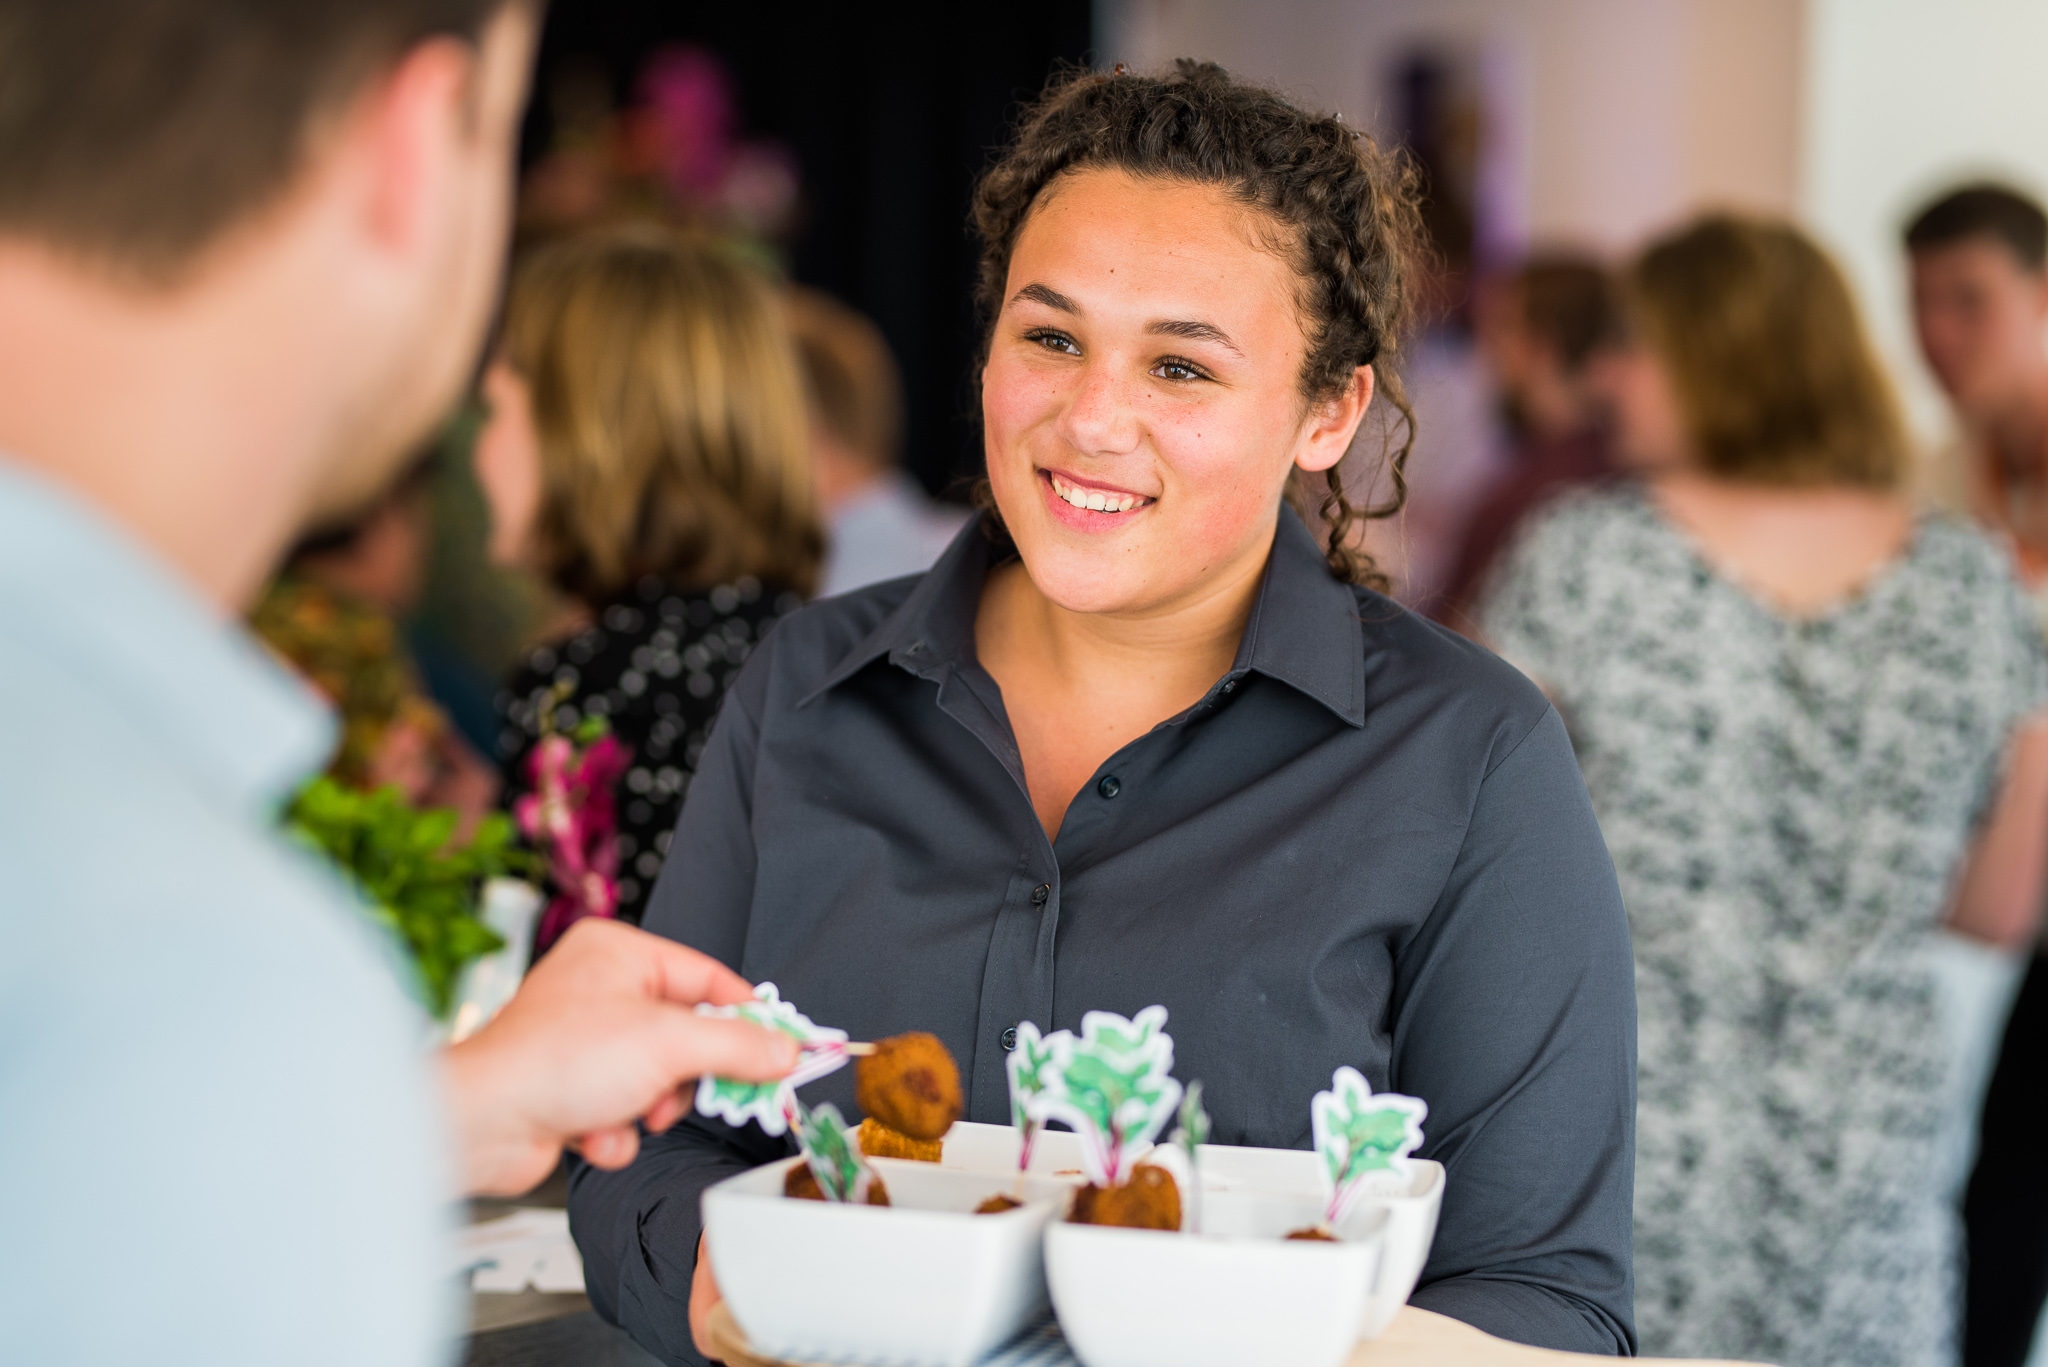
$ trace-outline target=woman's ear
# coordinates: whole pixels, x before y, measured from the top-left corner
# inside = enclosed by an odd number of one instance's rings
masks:
[[[1375,376],[1372,366],[1356,367],[1351,383],[1342,394],[1314,405],[1294,464],[1309,472],[1327,471],[1338,463],[1351,445],[1357,428],[1369,406],[1375,391]]]

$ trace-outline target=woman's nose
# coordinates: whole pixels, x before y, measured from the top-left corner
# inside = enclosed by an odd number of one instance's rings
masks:
[[[1137,444],[1139,424],[1129,389],[1110,366],[1093,364],[1084,367],[1070,396],[1061,422],[1062,434],[1079,454],[1115,455],[1130,452]]]

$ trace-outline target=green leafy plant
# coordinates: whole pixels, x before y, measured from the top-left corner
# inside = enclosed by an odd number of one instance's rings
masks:
[[[531,857],[513,845],[512,823],[500,813],[486,817],[466,845],[452,845],[458,815],[450,809],[414,809],[395,786],[364,794],[322,775],[303,788],[286,811],[287,830],[331,858],[361,889],[373,917],[393,931],[410,952],[425,1003],[437,1019],[445,1019],[452,1009],[461,972],[469,963],[503,946],[503,939],[479,918],[481,884],[490,877],[528,872]]]

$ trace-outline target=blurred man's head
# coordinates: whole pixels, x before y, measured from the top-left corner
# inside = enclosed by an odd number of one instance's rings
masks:
[[[0,356],[52,367],[55,384],[89,372],[62,349],[133,371],[104,377],[103,414],[77,403],[70,423],[0,382],[0,445],[109,502],[122,472],[90,449],[89,432],[117,433],[118,405],[167,407],[162,374],[218,356],[212,405],[241,406],[270,427],[276,467],[248,491],[252,502],[287,499],[302,518],[367,501],[450,404],[471,372],[499,279],[507,227],[511,163],[536,17],[527,0],[0,0],[0,282],[21,333],[0,317]],[[59,354],[31,354],[30,318]],[[190,414],[161,412],[167,431]]]
[[[1532,257],[1486,292],[1477,313],[1479,339],[1497,379],[1509,421],[1519,432],[1538,437],[1555,437],[1578,432],[1593,420],[1589,365],[1601,348],[1613,341],[1618,328],[1618,303],[1610,274],[1597,260],[1579,255],[1551,254]]]
[[[895,360],[879,328],[865,315],[818,291],[793,286],[787,295],[787,310],[803,373],[811,421],[813,466],[821,502],[827,514],[898,468],[902,438],[902,388]]]
[[[1911,259],[1914,314],[1920,343],[1930,368],[1966,420],[1987,420],[2011,405],[2034,401],[2048,372],[2048,354],[2044,354],[2044,327],[2048,327],[2048,218],[2034,201],[2002,185],[1982,184],[1955,190],[1923,209],[1908,226],[1904,237]]]

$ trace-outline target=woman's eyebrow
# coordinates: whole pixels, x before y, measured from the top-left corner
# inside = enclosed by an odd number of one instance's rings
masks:
[[[1147,334],[1175,336],[1189,340],[1215,342],[1243,358],[1244,353],[1225,332],[1209,323],[1193,320],[1160,320],[1149,324],[1146,329]]]
[[[1074,301],[1045,284],[1034,282],[1023,287],[1012,298],[1012,303],[1029,300],[1078,317],[1083,312]]]

